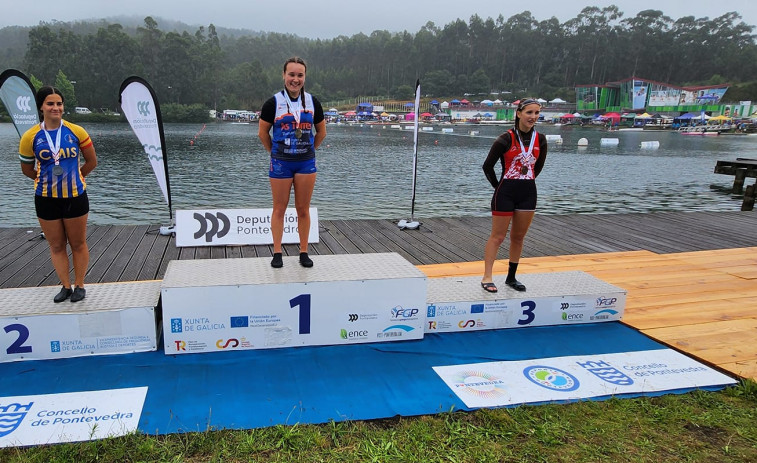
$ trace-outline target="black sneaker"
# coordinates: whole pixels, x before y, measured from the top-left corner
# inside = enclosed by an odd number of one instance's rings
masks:
[[[86,294],[86,290],[84,288],[76,286],[74,289],[70,299],[72,303],[73,302],[77,302],[82,300],[85,299]]]
[[[66,288],[64,285],[57,295],[53,298],[54,303],[59,303],[64,301],[70,297],[72,293],[73,292],[71,288]]]
[[[283,264],[282,253],[274,253],[273,259],[271,261],[271,266],[274,268],[279,268],[283,267]]]
[[[313,261],[308,257],[308,253],[306,252],[301,252],[299,258],[300,265],[309,268],[313,266]]]

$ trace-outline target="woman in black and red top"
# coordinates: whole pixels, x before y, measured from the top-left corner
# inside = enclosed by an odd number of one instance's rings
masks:
[[[539,117],[541,106],[539,102],[533,99],[524,99],[519,104],[516,111],[514,128],[502,134],[495,140],[483,165],[483,169],[487,179],[495,189],[491,202],[492,216],[492,230],[486,245],[484,254],[485,268],[481,284],[483,289],[489,292],[497,292],[497,288],[493,281],[493,265],[499,249],[507,234],[510,227],[509,268],[505,284],[518,291],[525,291],[527,287],[515,278],[517,268],[522,252],[524,239],[535,213],[537,194],[535,179],[541,171],[547,154],[547,142],[545,136],[536,132],[534,127]],[[498,160],[502,165],[502,175],[498,181],[494,168]]]

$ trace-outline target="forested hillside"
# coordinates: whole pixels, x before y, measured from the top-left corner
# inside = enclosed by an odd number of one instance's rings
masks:
[[[420,77],[424,95],[443,96],[504,91],[548,97],[563,96],[573,100],[573,85],[602,83],[632,76],[678,85],[740,84],[726,95],[727,100],[757,99],[757,85],[748,85],[757,75],[757,48],[752,26],[744,23],[737,12],[729,12],[717,18],[668,17],[658,10],[645,10],[627,19],[616,6],[603,8],[587,7],[574,18],[562,23],[555,18],[538,22],[528,10],[510,17],[459,19],[442,27],[430,22],[416,32],[390,32],[383,30],[325,40],[315,40],[287,34],[221,30],[212,24],[190,31],[166,28],[149,16],[137,27],[107,22],[67,24],[56,23],[27,28],[16,27],[0,29],[0,38],[7,38],[0,49],[0,68],[16,67],[45,83],[55,84],[56,78],[71,80],[79,105],[115,108],[119,85],[129,75],[140,75],[152,83],[162,101],[185,104],[202,104],[210,108],[259,108],[264,99],[281,87],[281,65],[288,56],[299,55],[309,63],[307,87],[323,101],[370,96],[410,99],[415,79]],[[26,43],[22,56],[19,51],[21,43]]]

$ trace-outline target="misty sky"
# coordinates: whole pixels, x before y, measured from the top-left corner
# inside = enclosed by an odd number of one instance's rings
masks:
[[[146,16],[183,21],[189,25],[206,26],[211,23],[219,27],[250,29],[256,31],[283,32],[310,38],[331,38],[341,35],[349,36],[362,32],[368,34],[375,30],[402,31],[416,32],[430,20],[441,27],[457,19],[467,21],[474,13],[485,19],[489,17],[496,19],[500,14],[505,18],[527,10],[539,21],[555,16],[562,22],[575,17],[586,6],[604,7],[615,4],[628,18],[645,9],[657,9],[675,20],[684,16],[715,18],[727,12],[737,11],[748,25],[757,25],[757,0],[632,0],[600,1],[544,0],[537,2],[516,2],[505,0],[391,0],[366,1],[346,0],[325,0],[317,2],[285,2],[249,0],[235,2],[203,0],[37,0],[26,7],[10,0],[0,0],[5,7],[0,18],[0,27],[13,25],[32,26],[42,21],[70,21],[109,18],[122,15],[134,16],[141,20]]]

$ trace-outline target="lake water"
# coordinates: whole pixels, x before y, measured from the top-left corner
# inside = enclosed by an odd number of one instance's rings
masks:
[[[538,213],[547,214],[677,211],[738,211],[742,202],[729,193],[734,178],[713,173],[716,160],[757,156],[757,136],[685,136],[668,131],[608,132],[592,128],[539,126],[539,132],[562,135],[563,144],[550,143],[547,161],[537,183],[539,194]],[[399,130],[384,126],[328,125],[326,140],[317,155],[319,173],[312,202],[321,219],[410,218],[413,139],[412,130]],[[267,171],[269,159],[257,139],[257,124],[209,123],[192,148],[188,142],[202,129],[202,124],[166,124],[165,131],[173,210],[212,208],[270,208],[271,202]],[[419,134],[418,171],[415,218],[475,216],[488,216],[492,189],[480,168],[495,137],[507,129],[503,126],[453,126],[454,133],[441,133],[441,126]],[[168,209],[139,143],[128,124],[83,124],[95,143],[99,165],[87,180],[91,206],[89,224],[168,224]],[[32,182],[21,174],[17,155],[19,138],[11,124],[0,124],[0,143],[6,155],[0,157],[2,206],[0,227],[37,226],[34,210]],[[641,141],[659,141],[660,149],[641,149]],[[617,147],[599,144],[602,137],[619,139]],[[582,136],[590,140],[587,148],[576,147]]]

